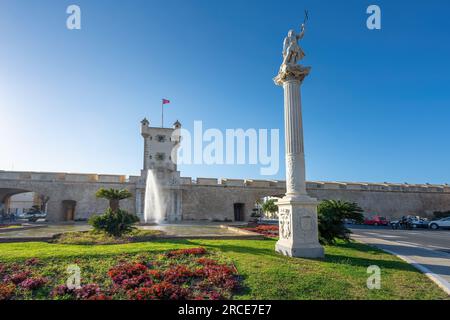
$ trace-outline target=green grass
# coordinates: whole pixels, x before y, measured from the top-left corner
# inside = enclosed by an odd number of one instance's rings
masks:
[[[5,229],[12,229],[21,228],[24,226],[20,225],[0,225],[0,230]]]
[[[64,233],[60,235],[56,236],[52,243],[65,244],[85,245],[102,244],[118,244],[134,242],[140,242],[152,240],[156,237],[163,234],[163,232],[159,230],[140,230],[136,229],[126,234],[121,237],[117,237],[111,236],[103,232],[91,231],[69,232]]]
[[[275,240],[183,240],[157,240],[150,242],[109,245],[79,245],[53,244],[38,242],[0,244],[0,261],[22,261],[29,258],[38,257],[42,262],[57,263],[62,271],[65,264],[71,264],[78,259],[90,261],[93,270],[83,270],[83,277],[92,279],[97,263],[121,255],[137,255],[146,252],[158,252],[182,248],[203,246],[209,250],[215,251],[225,259],[234,262],[244,282],[244,290],[233,298],[238,299],[449,299],[447,295],[424,275],[406,263],[391,255],[360,243],[339,243],[335,246],[326,246],[326,258],[318,260],[293,258],[282,256],[274,252]],[[381,269],[381,290],[369,290],[366,285],[367,269],[369,265],[378,265]]]

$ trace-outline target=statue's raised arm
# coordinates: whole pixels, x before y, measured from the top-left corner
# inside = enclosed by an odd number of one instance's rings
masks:
[[[301,26],[301,30],[300,34],[297,35],[297,40],[301,40],[304,36],[305,32],[305,26],[304,22]]]

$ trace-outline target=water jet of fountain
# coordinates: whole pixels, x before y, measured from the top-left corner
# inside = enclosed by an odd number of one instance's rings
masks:
[[[165,218],[166,206],[165,200],[164,200],[161,186],[158,182],[155,172],[152,170],[148,170],[146,184],[145,196],[144,219],[146,223],[158,223],[163,222],[164,218]]]

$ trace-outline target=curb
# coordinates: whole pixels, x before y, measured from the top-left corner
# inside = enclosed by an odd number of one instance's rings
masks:
[[[400,255],[390,250],[387,249],[377,248],[396,256],[414,267],[423,273],[444,291],[450,296],[450,283],[448,282],[440,276],[434,273],[430,270],[422,265],[418,263],[414,260],[402,255]]]

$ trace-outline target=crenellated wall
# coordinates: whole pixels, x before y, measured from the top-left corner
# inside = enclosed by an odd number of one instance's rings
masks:
[[[366,215],[381,214],[391,219],[411,214],[431,217],[434,211],[445,211],[450,210],[450,185],[414,184],[374,183],[336,182],[309,181],[306,185],[308,194],[320,200],[329,199],[340,199],[358,203],[364,210]],[[233,219],[233,203],[244,203],[246,218],[250,216],[254,201],[265,196],[282,196],[285,191],[285,181],[223,179],[199,178],[195,181],[188,177],[182,177],[181,182],[183,191],[183,217],[187,219],[206,219],[211,218],[220,220],[227,219]]]

